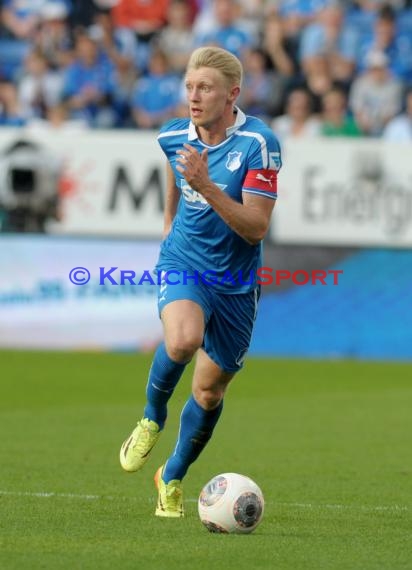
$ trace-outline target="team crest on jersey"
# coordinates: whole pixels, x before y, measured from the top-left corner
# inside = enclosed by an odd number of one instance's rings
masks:
[[[242,152],[235,151],[233,152],[229,152],[226,164],[226,168],[233,172],[238,169],[241,165],[241,161],[240,160],[242,153]]]

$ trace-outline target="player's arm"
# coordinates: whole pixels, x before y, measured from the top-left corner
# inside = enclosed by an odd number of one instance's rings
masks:
[[[207,163],[207,150],[203,151],[201,155],[190,145],[184,145],[185,149],[181,151],[177,151],[179,155],[177,169],[185,178],[192,188],[204,196],[207,201],[217,214],[227,223],[229,227],[251,245],[256,245],[264,238],[268,230],[275,199],[256,194],[243,193],[243,203],[237,202],[218,188],[209,178]]]
[[[229,227],[251,245],[256,245],[264,238],[268,230],[270,223],[271,215],[275,204],[275,200],[265,197],[251,194],[243,193],[243,203],[237,202],[223,192],[213,183],[209,182],[201,190],[194,188],[205,197],[207,201],[218,215],[227,223]]]
[[[164,220],[163,237],[165,238],[170,231],[173,220],[176,214],[180,194],[178,189],[176,186],[175,179],[173,171],[169,162],[167,162],[166,167],[166,194],[165,201]]]

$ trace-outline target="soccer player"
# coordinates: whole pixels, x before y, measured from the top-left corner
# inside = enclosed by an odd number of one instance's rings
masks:
[[[142,418],[120,449],[120,462],[125,471],[137,471],[143,466],[163,430],[167,414],[167,404],[187,364],[196,355],[191,395],[182,410],[178,439],[173,453],[156,472],[155,481],[158,491],[156,515],[164,517],[183,517],[182,480],[191,464],[195,461],[210,439],[222,411],[224,394],[228,384],[242,365],[249,346],[260,292],[256,272],[261,262],[261,243],[268,229],[277,194],[277,172],[281,165],[279,144],[270,128],[259,119],[245,115],[235,104],[241,88],[242,68],[240,61],[229,52],[217,47],[202,47],[193,52],[187,66],[185,81],[190,117],[171,120],[161,128],[158,140],[167,158],[167,191],[165,211],[165,238],[162,243],[157,268],[164,279],[159,287],[158,306],[164,330],[164,342],[157,348],[150,371],[146,391],[147,401]]]

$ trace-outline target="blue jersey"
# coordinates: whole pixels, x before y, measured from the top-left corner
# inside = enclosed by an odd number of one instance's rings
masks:
[[[213,276],[213,286],[216,291],[224,293],[245,293],[256,288],[256,272],[261,263],[261,244],[251,245],[231,229],[223,219],[215,212],[202,195],[192,189],[181,173],[176,170],[177,150],[183,148],[184,143],[188,143],[200,152],[208,148],[208,168],[211,181],[234,200],[241,203],[243,192],[251,193],[276,200],[277,196],[277,172],[281,165],[281,160],[279,143],[270,128],[260,119],[244,115],[238,108],[235,124],[227,130],[227,138],[218,145],[210,146],[199,140],[196,129],[189,119],[172,119],[161,128],[158,140],[174,172],[176,185],[181,192],[177,211],[169,234],[162,244],[157,269],[164,270],[172,267]]]

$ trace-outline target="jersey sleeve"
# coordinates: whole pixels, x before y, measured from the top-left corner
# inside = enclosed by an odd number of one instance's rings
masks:
[[[243,192],[259,195],[273,199],[277,199],[277,175],[282,165],[281,158],[281,152],[279,143],[273,132],[268,128],[255,136],[252,143],[248,159],[248,168],[242,188]]]
[[[181,119],[171,119],[164,123],[161,127],[158,135],[157,140],[160,146],[167,158],[168,158],[173,151],[173,147],[176,136],[186,133],[187,135],[187,121],[185,122]]]

